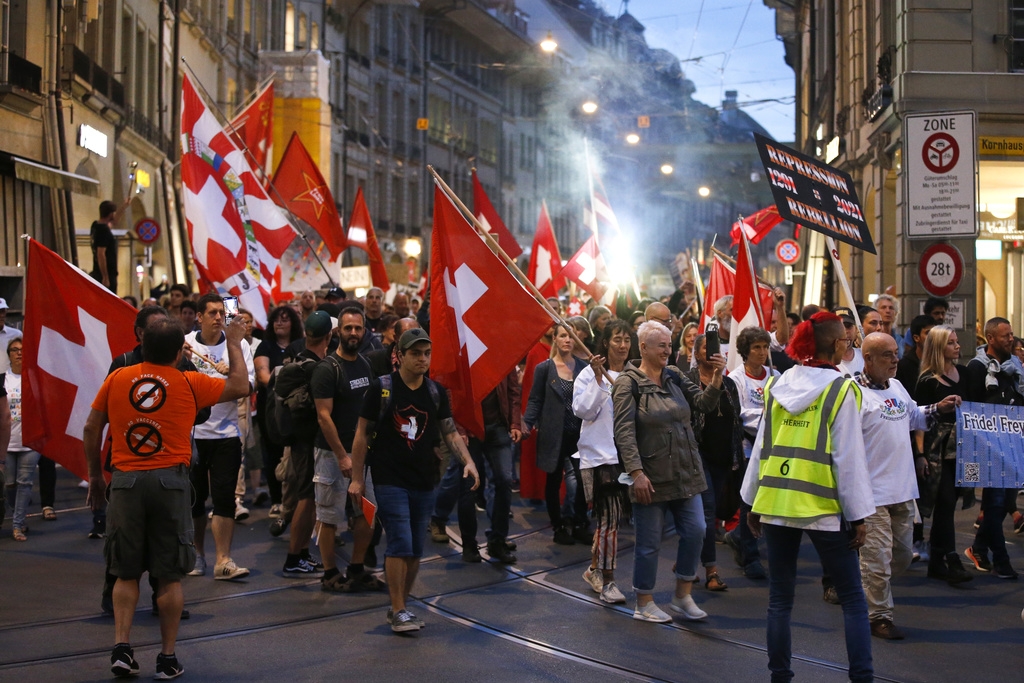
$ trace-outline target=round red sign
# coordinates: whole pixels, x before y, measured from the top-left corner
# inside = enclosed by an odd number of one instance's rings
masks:
[[[944,297],[956,290],[962,279],[964,271],[964,262],[960,251],[951,245],[944,243],[935,243],[926,248],[921,257],[919,264],[919,274],[924,287],[932,296]]]
[[[793,265],[798,261],[801,255],[801,250],[799,244],[795,241],[791,239],[783,239],[778,242],[775,252],[778,260],[784,265]]]
[[[134,225],[134,231],[141,242],[145,244],[150,244],[156,241],[160,235],[160,226],[153,218],[142,218]]]

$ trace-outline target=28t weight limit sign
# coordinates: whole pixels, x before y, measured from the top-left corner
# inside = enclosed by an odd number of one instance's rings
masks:
[[[919,265],[919,273],[921,281],[927,291],[934,296],[944,297],[956,290],[962,280],[964,268],[964,264],[962,256],[956,248],[948,244],[938,243],[930,246],[923,252]]]

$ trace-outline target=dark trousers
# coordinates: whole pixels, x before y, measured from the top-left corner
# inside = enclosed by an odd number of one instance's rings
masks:
[[[573,502],[573,526],[577,528],[588,528],[586,497],[579,469],[579,460],[570,456],[577,451],[577,439],[571,439],[563,437],[561,450],[555,471],[546,475],[545,494],[546,508],[552,525],[556,530],[563,525],[560,501],[560,493],[566,461],[570,462],[576,479],[575,496]]]
[[[282,484],[278,479],[275,471],[283,455],[284,448],[272,442],[267,435],[268,430],[261,428],[260,433],[261,444],[263,449],[264,463],[263,471],[267,482],[268,491],[270,495],[272,504],[279,505],[282,503]]]
[[[956,550],[954,515],[957,497],[955,481],[956,469],[956,461],[952,459],[946,459],[942,461],[940,479],[932,514],[932,521],[930,535],[930,542],[931,558],[937,560]]]
[[[1006,516],[1008,501],[1014,499],[1016,495],[1016,489],[992,488],[985,488],[983,491],[981,509],[984,514],[982,522],[976,534],[972,547],[976,555],[987,555],[989,548],[992,552],[992,560],[994,565],[1009,565],[1009,558],[1006,548],[1003,526],[1003,522]]]
[[[705,460],[704,465],[705,478],[708,484],[709,488],[701,494],[706,528],[705,535],[700,557],[701,563],[704,567],[714,566],[717,560],[716,545],[716,504],[727,483],[730,470],[726,467],[711,465]]]
[[[40,498],[41,507],[54,507],[55,501],[56,475],[56,463],[45,456],[41,456],[38,465],[39,478]]]

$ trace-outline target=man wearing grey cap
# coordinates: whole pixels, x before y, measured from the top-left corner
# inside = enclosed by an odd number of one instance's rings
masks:
[[[21,330],[6,325],[6,317],[8,310],[8,305],[5,299],[0,298],[0,350],[6,351],[11,341],[22,338],[23,334]],[[7,354],[3,353],[0,359],[0,373],[4,373],[8,371],[10,366]]]
[[[372,381],[365,394],[352,449],[352,481],[349,488],[354,507],[359,508],[364,490],[364,463],[369,462],[380,517],[387,539],[385,573],[391,600],[387,621],[395,633],[418,631],[424,623],[407,609],[406,603],[417,573],[434,503],[434,491],[439,473],[434,447],[442,439],[464,465],[464,476],[472,478],[474,490],[479,486],[479,475],[453,420],[446,389],[426,377],[430,364],[432,343],[424,329],[414,328],[403,333],[397,344],[400,365],[398,371]]]

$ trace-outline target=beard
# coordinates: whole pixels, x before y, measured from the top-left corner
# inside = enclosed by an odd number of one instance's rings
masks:
[[[723,320],[720,320],[719,323],[720,330],[726,334],[727,338],[731,332],[732,318],[731,316]]]

